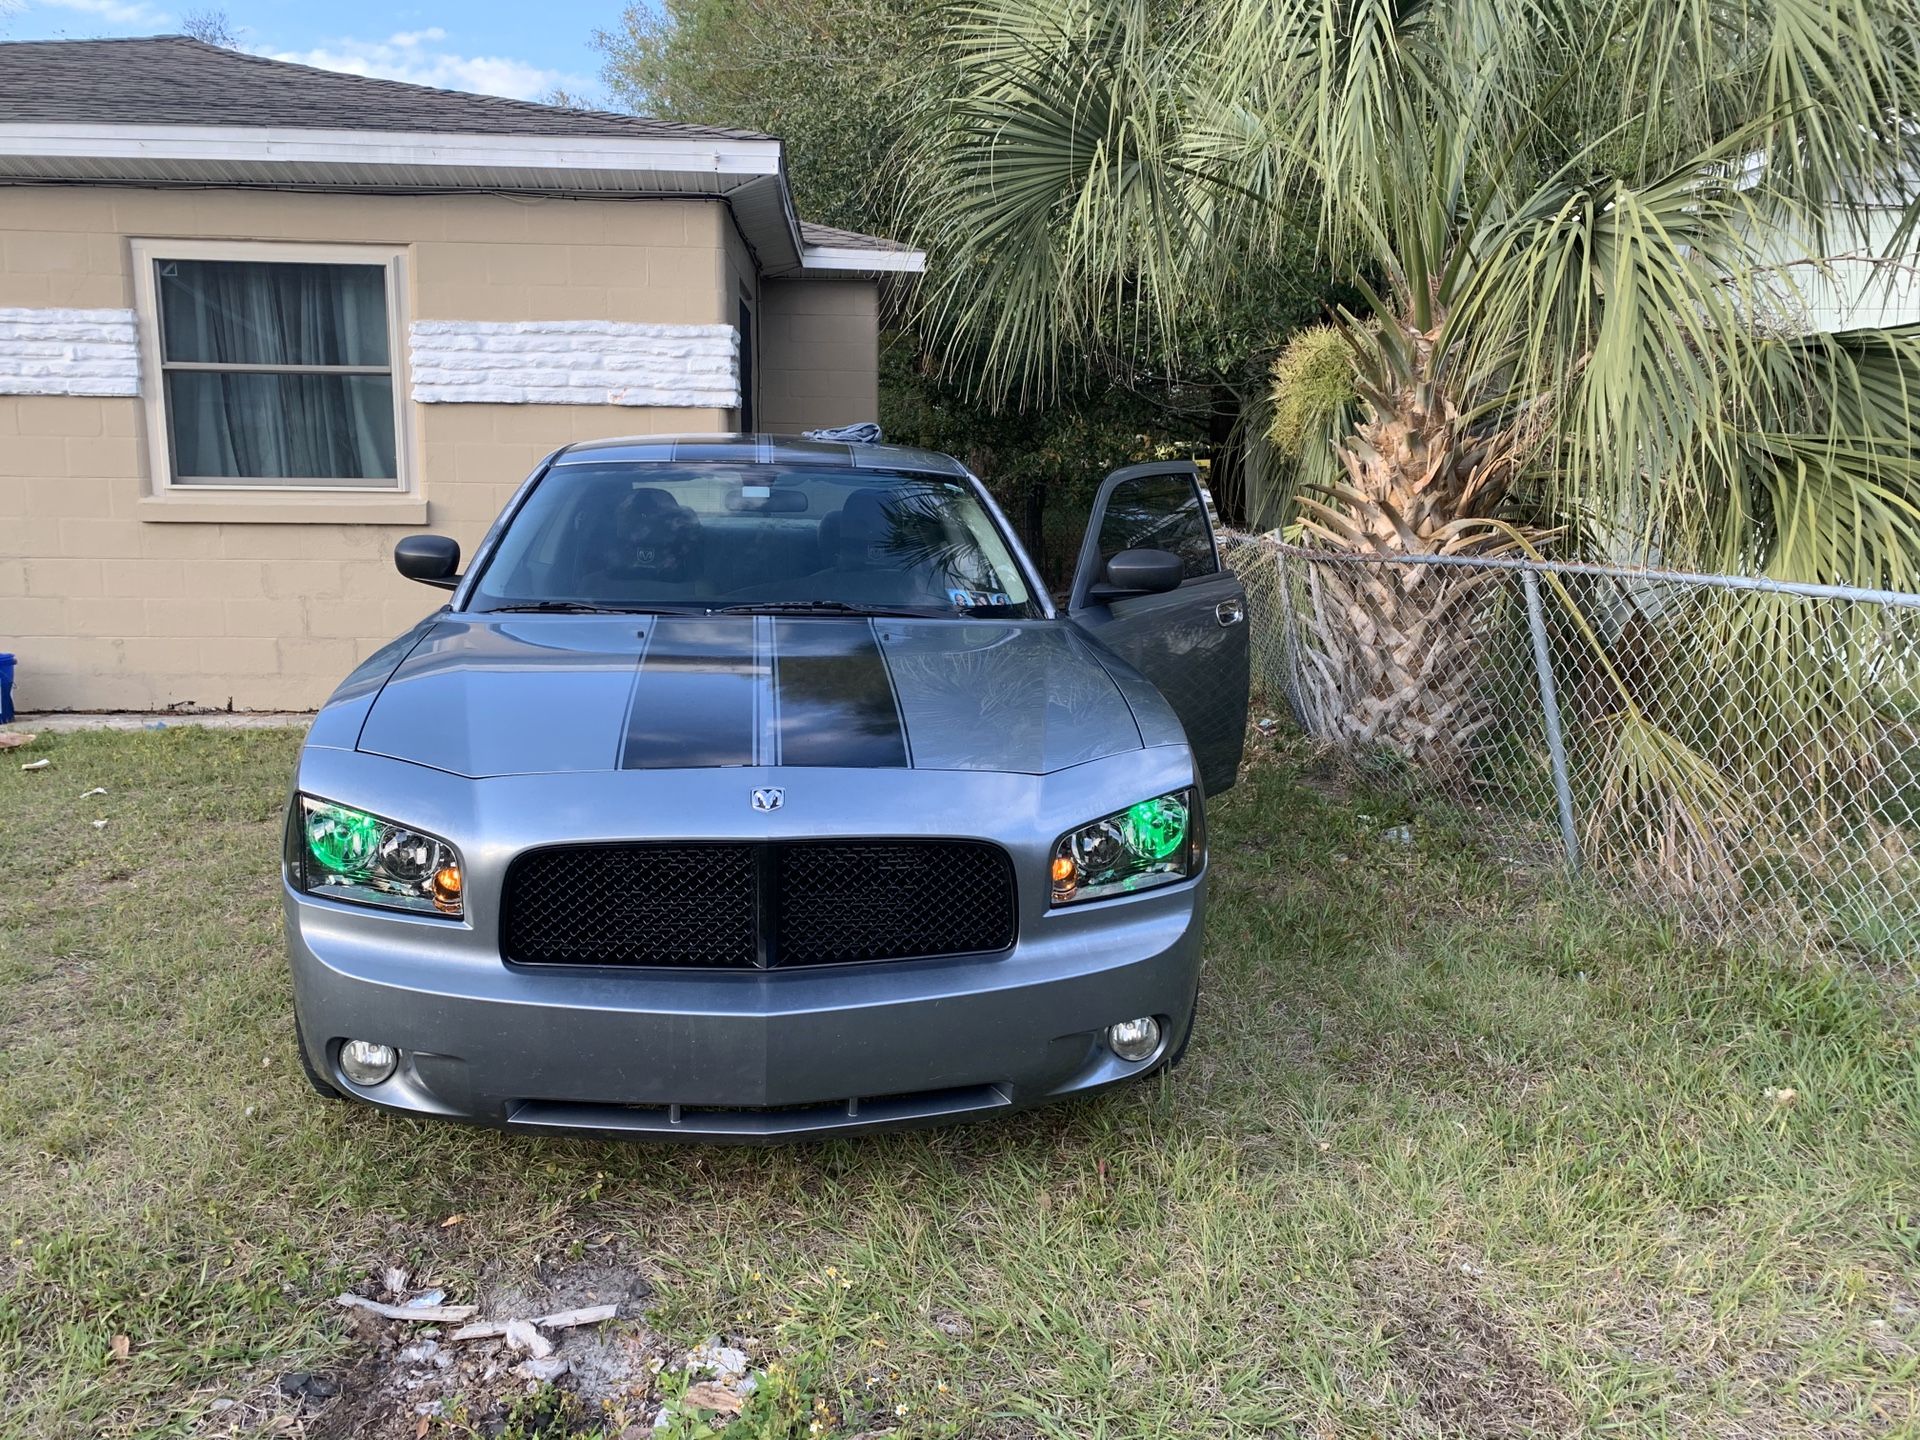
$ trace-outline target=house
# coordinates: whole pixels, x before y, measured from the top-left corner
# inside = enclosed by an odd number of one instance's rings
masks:
[[[1836,210],[1829,218],[1832,229],[1823,242],[1809,235],[1783,230],[1769,234],[1758,248],[1758,263],[1778,267],[1776,275],[1759,283],[1778,308],[1778,322],[1793,330],[1837,332],[1851,329],[1888,328],[1920,323],[1920,258],[1913,239],[1904,234],[1904,208],[1899,202],[1870,200],[1843,214]],[[1817,263],[1807,257],[1822,254],[1831,258]]]
[[[0,44],[0,649],[17,653],[21,709],[309,708],[360,659],[433,607],[435,596],[397,577],[388,559],[394,540],[423,526],[455,536],[467,551],[541,457],[565,442],[610,434],[799,429],[873,419],[877,408],[877,294],[883,278],[922,267],[920,253],[885,239],[810,226],[795,217],[780,140],[760,134],[548,106],[314,70],[174,37]]]

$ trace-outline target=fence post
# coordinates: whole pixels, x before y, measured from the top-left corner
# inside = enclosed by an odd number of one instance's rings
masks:
[[[1322,731],[1309,714],[1300,681],[1300,664],[1298,650],[1298,617],[1291,588],[1293,579],[1287,552],[1276,548],[1274,556],[1274,573],[1283,648],[1281,684],[1285,701],[1295,721],[1305,732],[1318,738]]]
[[[1569,869],[1579,868],[1579,851],[1560,715],[1536,570],[1529,566],[1522,571],[1532,645],[1558,808],[1561,832]]]

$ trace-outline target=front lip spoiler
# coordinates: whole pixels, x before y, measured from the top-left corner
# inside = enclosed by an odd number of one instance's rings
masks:
[[[1015,1102],[1005,1086],[990,1084],[912,1094],[787,1107],[749,1108],[627,1105],[558,1101],[523,1100],[507,1114],[506,1129],[544,1132],[594,1133],[622,1137],[752,1143],[958,1122],[1013,1108]]]

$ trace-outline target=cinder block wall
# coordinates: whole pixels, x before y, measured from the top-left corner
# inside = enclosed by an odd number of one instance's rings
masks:
[[[730,429],[732,410],[572,405],[433,404],[411,406],[414,495],[406,500],[234,494],[191,510],[154,501],[142,400],[135,398],[0,395],[0,648],[19,655],[16,702],[22,709],[313,708],[357,661],[443,601],[440,593],[399,579],[389,559],[394,540],[423,527],[454,535],[469,552],[507,497],[543,455],[569,441],[608,435]],[[481,196],[385,197],[74,187],[0,187],[0,307],[133,307],[130,239],[280,240],[404,246],[411,319],[526,321],[600,319],[646,323],[733,324],[739,281],[727,276],[730,221],[720,204],[694,201],[566,201]]]
[[[764,279],[761,286],[759,360],[759,429],[783,434],[878,419],[878,286],[872,279]]]

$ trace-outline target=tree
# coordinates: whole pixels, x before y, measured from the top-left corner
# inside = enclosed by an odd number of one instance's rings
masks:
[[[941,7],[932,0],[666,0],[662,7],[631,6],[620,28],[597,36],[608,90],[626,108],[667,118],[770,132],[785,139],[796,201],[805,218],[868,232],[898,233],[905,190],[907,143],[914,118],[937,106],[953,86],[941,56],[924,42],[939,31]],[[1216,445],[1238,406],[1238,393],[1260,390],[1268,356],[1293,325],[1316,314],[1322,288],[1298,264],[1249,279],[1235,298],[1184,319],[1183,366],[1171,367],[1159,338],[1138,334],[1096,337],[1062,364],[1061,383],[1044,404],[1023,408],[981,401],[967,358],[948,353],[938,365],[925,353],[918,327],[896,308],[891,314],[882,374],[882,419],[890,438],[954,451],[975,466],[996,489],[1054,579],[1076,548],[1070,531],[1102,473],[1130,460],[1204,452]],[[924,235],[937,263],[946,237]]]
[[[217,9],[198,9],[184,13],[180,21],[180,33],[204,43],[230,49],[241,49],[241,42],[225,11]]]
[[[933,70],[904,38],[923,30],[923,0],[664,0],[659,7],[637,3],[626,10],[619,30],[598,32],[594,42],[604,58],[603,78],[616,101],[632,110],[664,118],[775,133],[787,142],[791,182],[800,211],[813,221],[855,229],[874,229],[892,210],[896,197],[893,149],[901,132],[900,117],[912,111]]]
[[[1281,369],[1319,374],[1324,403],[1284,424],[1301,454],[1300,521],[1321,546],[1374,559],[1542,548],[1803,580],[1913,589],[1920,580],[1920,473],[1910,397],[1920,392],[1920,338],[1910,329],[1823,334],[1809,323],[1804,282],[1821,264],[1781,265],[1779,236],[1802,236],[1812,257],[1863,245],[1869,203],[1913,208],[1920,126],[1920,0],[979,0],[949,24],[942,51],[956,94],[924,113],[906,213],[951,243],[928,292],[928,325],[952,349],[982,357],[996,387],[1046,391],[1087,334],[1144,327],[1169,336],[1229,278],[1296,241],[1304,218],[1331,269],[1357,293]],[[1346,635],[1325,637],[1337,725],[1462,780],[1486,715],[1475,703],[1490,607],[1456,571],[1316,566]],[[1715,647],[1739,682],[1711,705],[1664,691],[1657,660],[1616,681],[1603,742],[1618,763],[1659,756],[1648,793],[1700,794],[1699,776],[1785,749],[1752,729],[1756,688],[1772,713],[1800,716],[1875,703],[1864,680],[1806,660],[1834,644],[1723,608],[1684,643]],[[1806,787],[1838,785],[1860,757],[1831,752]],[[1324,385],[1330,345],[1346,384]]]

